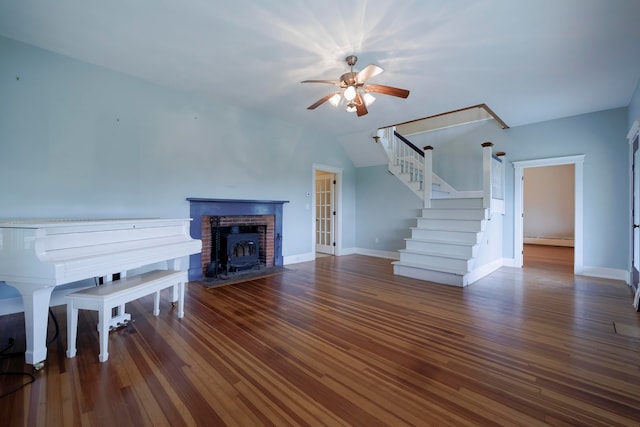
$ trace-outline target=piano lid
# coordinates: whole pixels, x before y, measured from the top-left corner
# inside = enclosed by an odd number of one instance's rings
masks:
[[[159,218],[108,218],[86,219],[56,218],[20,218],[18,219],[0,219],[0,228],[35,228],[56,227],[60,227],[82,225],[89,225],[94,226],[104,224],[109,224],[128,223],[140,221],[149,222],[159,221],[163,222],[168,220]]]
[[[56,285],[131,269],[154,263],[186,256],[201,251],[201,241],[190,237],[189,230],[190,219],[138,219],[53,220],[31,219],[5,221],[0,219],[0,279],[10,284],[14,282]]]

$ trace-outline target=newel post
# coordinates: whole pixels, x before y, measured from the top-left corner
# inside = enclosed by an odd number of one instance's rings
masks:
[[[493,143],[489,142],[485,142],[481,144],[483,151],[483,208],[488,209],[490,208],[491,200],[492,196],[491,169],[492,149]]]
[[[431,208],[432,188],[432,158],[433,146],[423,146],[424,154],[424,160],[423,183],[423,204],[424,208]]]

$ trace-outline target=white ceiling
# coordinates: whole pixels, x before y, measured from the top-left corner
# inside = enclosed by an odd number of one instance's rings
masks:
[[[337,135],[358,167],[378,162],[360,149],[370,150],[371,136],[375,128],[485,103],[511,127],[525,124],[628,105],[640,76],[640,0],[412,0],[123,0],[95,1],[71,0],[0,0],[0,35],[167,86],[208,95],[248,109]],[[311,112],[305,108],[335,88],[329,85],[299,83],[307,78],[336,80],[348,69],[343,59],[350,54],[358,55],[357,70],[373,62],[386,70],[369,82],[410,89],[409,99],[378,95],[367,116],[359,117],[326,103]]]

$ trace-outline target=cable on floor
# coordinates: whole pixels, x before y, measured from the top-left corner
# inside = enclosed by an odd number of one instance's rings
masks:
[[[11,390],[7,391],[0,395],[0,399],[10,395],[32,383],[35,382],[36,378],[32,373],[16,371],[8,371],[4,372],[0,372],[0,376],[19,376],[28,377],[28,381]],[[6,359],[16,357],[23,357],[25,352],[17,352],[19,351],[9,352],[9,351],[13,346],[15,342],[15,338],[9,338],[8,345],[4,348],[0,350],[0,359]],[[49,314],[53,321],[55,328],[55,335],[47,342],[47,346],[54,342],[59,337],[59,327],[56,316],[49,307]]]

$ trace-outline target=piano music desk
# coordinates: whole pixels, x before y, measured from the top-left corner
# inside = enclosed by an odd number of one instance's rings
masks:
[[[184,286],[188,280],[187,271],[161,270],[155,270],[142,274],[124,278],[114,282],[73,292],[67,295],[67,337],[68,341],[67,358],[73,358],[76,354],[76,346],[78,315],[78,309],[85,309],[98,311],[99,323],[98,327],[99,333],[100,347],[99,362],[105,362],[108,358],[108,339],[111,313],[113,308],[154,293],[154,316],[159,316],[159,309],[160,291],[167,288],[177,286],[178,292],[178,317],[182,318],[184,314]]]

